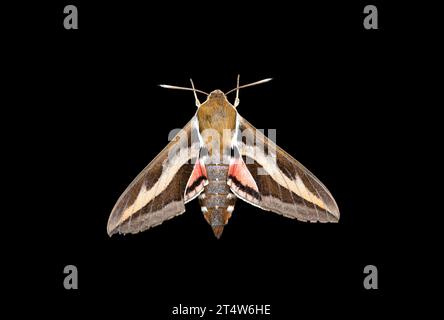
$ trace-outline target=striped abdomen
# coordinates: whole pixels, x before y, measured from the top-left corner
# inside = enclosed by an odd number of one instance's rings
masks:
[[[231,193],[230,188],[227,184],[227,178],[229,166],[222,164],[207,164],[206,168],[208,179],[208,183],[204,188],[204,190],[199,197],[202,211],[206,220],[211,226],[216,237],[219,238],[221,235],[224,227],[228,222],[234,208],[236,197]]]

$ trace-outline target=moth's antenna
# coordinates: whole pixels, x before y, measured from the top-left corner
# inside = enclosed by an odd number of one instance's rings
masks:
[[[198,92],[204,94],[208,96],[209,94],[201,90],[196,89],[192,88],[176,86],[163,84],[158,85],[163,88],[170,89],[186,90],[191,91]]]
[[[248,87],[264,83],[268,82],[272,80],[272,78],[268,78],[259,81],[244,85],[240,86],[238,86],[235,88],[231,90],[224,94],[227,95],[232,92],[239,89]]]
[[[196,107],[198,107],[199,108],[201,103],[200,102],[197,96],[196,90],[194,86],[194,84],[191,78],[190,79],[190,80],[192,88],[194,94]]]
[[[239,99],[239,88],[240,78],[240,74],[238,74],[237,78],[236,95],[235,101],[234,104],[235,109],[239,104],[240,100]]]

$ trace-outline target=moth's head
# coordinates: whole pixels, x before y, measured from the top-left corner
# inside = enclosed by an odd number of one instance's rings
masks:
[[[209,95],[209,99],[218,99],[225,98],[225,94],[220,90],[219,89],[212,91]]]
[[[220,90],[217,89],[217,90],[212,91],[208,96],[207,100],[204,102],[210,102],[213,106],[213,104],[222,106],[228,103],[229,105],[229,103],[225,94],[225,93]]]

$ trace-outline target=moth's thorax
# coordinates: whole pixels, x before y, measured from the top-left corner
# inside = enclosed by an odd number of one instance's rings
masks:
[[[211,92],[207,100],[201,104],[197,112],[197,116],[199,125],[199,130],[210,154],[212,154],[213,150],[216,145],[214,141],[215,138],[219,138],[220,154],[223,155],[223,150],[231,148],[231,143],[236,125],[236,115],[237,113],[233,105],[229,103],[224,93],[220,90],[216,90]]]

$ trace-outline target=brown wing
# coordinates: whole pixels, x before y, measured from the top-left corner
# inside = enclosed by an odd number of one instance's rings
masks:
[[[337,222],[340,216],[338,207],[332,195],[322,183],[309,171],[305,167],[266,137],[238,114],[239,124],[239,133],[244,138],[238,140],[239,151],[245,162],[248,169],[255,180],[259,191],[259,195],[249,197],[245,200],[262,208],[293,218],[304,221]]]
[[[172,140],[166,147],[133,181],[119,198],[112,211],[108,220],[107,231],[110,236],[116,233],[137,233],[162,223],[164,221],[184,212],[185,208],[184,204],[187,200],[185,189],[193,169],[192,159],[198,158],[200,145],[195,133],[197,123],[195,116]]]

